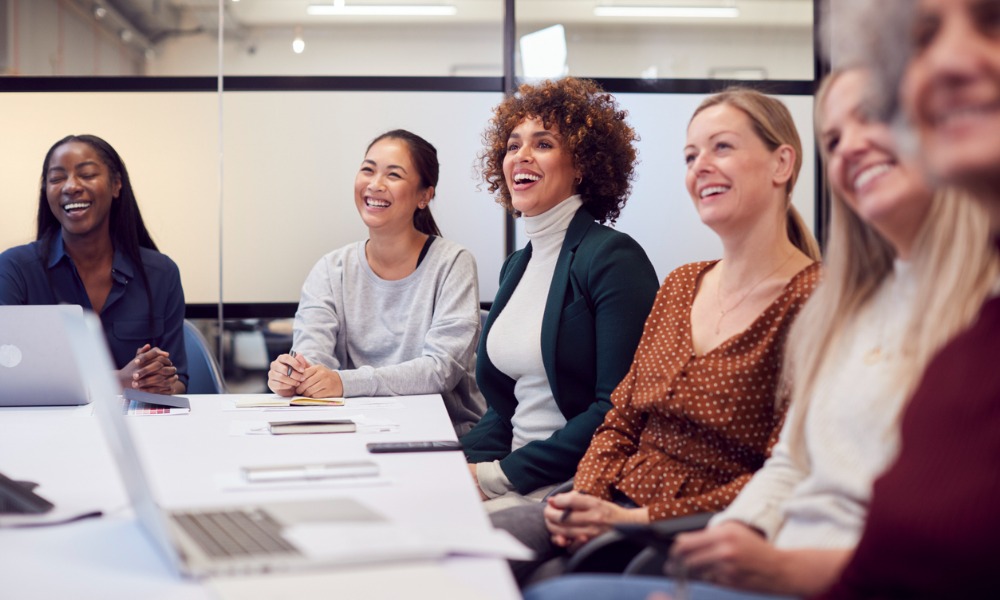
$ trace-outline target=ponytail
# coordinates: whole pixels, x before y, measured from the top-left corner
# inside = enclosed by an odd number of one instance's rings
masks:
[[[425,207],[416,209],[413,215],[413,223],[416,230],[422,233],[439,237],[443,237],[430,211],[429,207]]]
[[[796,248],[816,262],[821,260],[821,254],[819,246],[815,238],[812,234],[799,213],[793,205],[789,205],[787,212],[786,225],[788,238]]]

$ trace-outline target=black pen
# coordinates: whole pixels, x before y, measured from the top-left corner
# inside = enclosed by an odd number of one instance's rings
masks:
[[[286,374],[286,376],[290,377],[292,373],[293,369],[293,367],[289,365]],[[296,355],[296,353],[294,350],[290,350],[290,355],[293,359]]]

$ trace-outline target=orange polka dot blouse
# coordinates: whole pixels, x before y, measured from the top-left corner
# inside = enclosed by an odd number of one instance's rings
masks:
[[[576,472],[574,488],[610,501],[614,488],[641,506],[648,507],[651,521],[701,512],[718,511],[727,506],[766,459],[779,434],[785,411],[775,407],[784,344],[790,325],[818,283],[821,267],[815,262],[790,279],[782,294],[745,330],[702,356],[695,356],[691,334],[691,309],[700,276],[714,265],[715,261],[688,264],[670,273],[659,290],[630,369],[611,397],[613,406],[598,429]]]

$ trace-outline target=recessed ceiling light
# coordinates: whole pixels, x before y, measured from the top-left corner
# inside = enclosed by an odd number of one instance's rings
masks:
[[[732,6],[598,6],[594,8],[594,16],[607,17],[621,17],[644,18],[648,17],[675,18],[737,18],[740,14],[739,8]]]
[[[342,0],[338,0],[331,4],[310,4],[307,9],[307,14],[315,16],[452,16],[457,13],[457,9],[454,5],[442,4],[415,5],[403,4],[398,5],[388,4],[348,5]]]

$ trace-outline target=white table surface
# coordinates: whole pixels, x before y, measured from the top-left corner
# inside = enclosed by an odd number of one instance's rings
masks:
[[[232,401],[242,395],[190,396],[193,411],[188,415],[127,417],[159,504],[165,508],[350,496],[399,523],[470,532],[483,531],[490,527],[460,452],[368,454],[364,444],[370,441],[456,439],[439,396],[401,397],[395,407],[360,406],[366,399],[348,400],[346,407],[288,411],[230,410]],[[37,492],[64,510],[102,509],[106,516],[70,524],[30,529],[0,529],[0,595],[6,600],[42,598],[170,598],[352,598],[363,592],[364,598],[516,598],[520,595],[503,559],[457,558],[275,576],[271,575],[201,582],[179,578],[145,535],[128,504],[124,489],[91,406],[62,408],[0,409],[0,471],[12,479],[39,482]],[[346,486],[319,482],[286,489],[225,491],[221,484],[244,466],[306,463],[355,459],[375,460],[385,481],[380,485]],[[233,434],[234,422],[357,416],[400,425],[394,432],[278,436]]]

